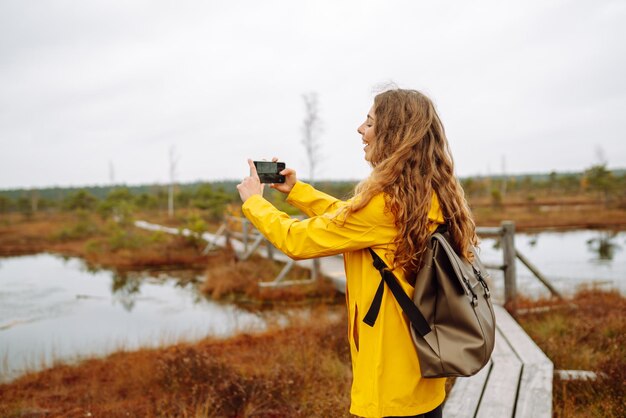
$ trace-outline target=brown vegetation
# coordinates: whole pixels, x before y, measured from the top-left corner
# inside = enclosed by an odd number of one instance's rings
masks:
[[[626,228],[626,210],[622,208],[605,208],[602,203],[589,197],[580,196],[564,197],[557,199],[547,196],[527,201],[513,196],[496,205],[485,199],[472,199],[470,202],[477,226],[497,226],[504,220],[511,220],[515,222],[517,231],[549,229],[596,229],[605,228],[622,230]]]
[[[206,272],[206,278],[200,290],[213,299],[231,301],[240,304],[262,307],[290,304],[291,305],[305,303],[343,303],[344,299],[343,295],[337,291],[330,281],[322,277],[310,283],[293,286],[266,288],[259,286],[259,282],[265,282],[272,281],[278,274],[283,266],[260,256],[253,256],[245,261],[238,261],[229,251],[223,251],[217,256],[219,263],[210,262]],[[311,274],[309,270],[294,265],[284,280],[308,280]]]
[[[296,325],[284,330],[275,330],[259,336],[242,335],[226,341],[206,340],[193,344],[180,344],[168,348],[115,354],[103,359],[88,360],[74,366],[58,366],[42,372],[27,375],[8,385],[0,385],[0,417],[44,416],[83,417],[143,417],[147,416],[182,417],[226,416],[231,417],[257,416],[274,417],[329,417],[348,416],[349,390],[351,375],[348,346],[345,340],[347,319],[331,320],[323,308],[314,313],[316,320],[306,324]]]
[[[599,377],[597,381],[571,381],[561,380],[555,375],[553,408],[555,417],[626,417],[626,298],[616,291],[608,292],[591,289],[583,289],[577,293],[571,301],[557,302],[548,300],[538,301],[521,301],[519,307],[524,308],[550,307],[546,310],[539,310],[519,317],[520,324],[553,362],[555,370],[586,370],[598,373]]]
[[[85,361],[75,366],[61,366],[25,376],[8,385],[0,385],[0,416],[187,416],[348,416],[350,369],[344,317],[339,323],[318,320],[257,336],[244,335],[225,341],[207,340],[194,344],[181,344],[168,348],[115,354],[106,358]],[[0,256],[27,254],[45,251],[82,257],[93,264],[121,269],[138,269],[165,265],[208,268],[202,291],[214,298],[259,306],[311,302],[341,303],[342,299],[329,283],[322,280],[307,286],[270,289],[259,288],[258,281],[274,279],[282,266],[258,257],[240,263],[227,250],[204,256],[200,251],[203,244],[193,239],[140,230],[129,224],[115,224],[84,212],[50,214],[39,213],[27,219],[17,214],[4,215],[0,222]],[[569,304],[554,305],[553,301],[520,301],[519,308],[551,305],[551,310],[522,315],[519,319],[524,328],[553,361],[556,369],[579,369],[600,372],[597,381],[574,381],[554,380],[554,410],[556,416],[626,416],[626,299],[617,293],[585,290],[573,297],[574,308]],[[498,206],[475,204],[473,209],[479,225],[497,225],[503,218],[516,221],[518,230],[542,228],[601,227],[626,228],[626,212],[622,209],[605,209],[580,201],[569,204],[546,204],[538,199],[530,204],[506,202]],[[184,219],[169,220],[148,215],[145,219],[182,227]],[[295,267],[287,278],[292,279],[308,278],[309,272]],[[323,312],[313,317],[324,317]]]
[[[33,416],[52,417],[105,416],[109,417],[146,416],[234,417],[255,416],[280,417],[348,416],[351,373],[344,314],[334,321],[326,308],[320,307],[311,314],[313,320],[258,335],[242,335],[223,341],[209,339],[193,344],[179,344],[168,348],[117,353],[103,359],[88,360],[73,366],[63,365],[25,376],[9,384],[0,385],[0,416],[13,417]],[[519,306],[529,308],[552,306],[548,311],[523,315],[520,320],[524,328],[553,361],[556,369],[581,369],[599,372],[601,377],[596,381],[562,381],[554,377],[554,412],[557,417],[582,416],[622,417],[625,413],[626,343],[626,298],[615,292],[581,291],[572,300],[573,304],[550,301],[521,301]]]
[[[208,260],[207,256],[202,255],[199,243],[185,237],[156,232],[143,231],[130,224],[121,224],[111,221],[105,221],[93,215],[85,213],[58,213],[56,214],[41,214],[28,218],[13,214],[5,216],[0,226],[0,256],[9,256],[47,252],[84,258],[90,264],[121,269],[137,269],[149,267],[174,266],[184,266],[188,268],[204,268]]]

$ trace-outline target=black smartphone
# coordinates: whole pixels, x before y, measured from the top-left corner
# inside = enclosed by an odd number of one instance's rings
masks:
[[[285,176],[278,174],[278,173],[286,168],[285,162],[254,161],[255,166],[261,183],[285,183]]]

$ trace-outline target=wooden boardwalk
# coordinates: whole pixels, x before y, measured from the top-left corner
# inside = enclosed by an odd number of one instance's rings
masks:
[[[319,258],[320,262],[320,274],[330,279],[340,292],[345,292],[346,281],[344,268],[343,255],[332,256]],[[180,231],[176,228],[167,227],[142,221],[135,221],[135,225],[140,228],[149,230],[166,232],[172,234],[179,234],[188,235],[193,234],[189,231],[184,229]],[[206,232],[202,234],[202,238],[206,241],[220,247],[226,246],[226,237]],[[246,249],[245,244],[239,240],[231,238],[229,240],[234,250],[240,253],[244,253]],[[285,263],[291,260],[288,256],[278,250],[273,253],[273,259]],[[310,260],[299,260],[295,263],[301,267],[311,269],[314,261]],[[261,248],[256,252],[263,256],[267,255]]]
[[[529,417],[548,418],[552,416],[552,392],[553,364],[503,307],[494,304],[497,328],[495,348],[489,364],[476,375],[468,378],[457,378],[444,406],[444,416],[459,418],[479,417],[484,418],[500,417],[523,418]],[[320,257],[319,272],[331,280],[339,291],[345,292],[346,279],[344,269],[343,256]],[[189,231],[166,227],[136,220],[136,226],[146,229],[163,231],[168,233],[189,235]],[[204,232],[202,239],[221,247],[226,246],[226,237]],[[230,244],[236,252],[244,253],[248,246],[236,239],[230,238]],[[290,261],[289,257],[277,250],[273,255],[274,259],[285,263]],[[303,268],[313,268],[313,260],[301,260],[296,263]],[[264,252],[259,249],[258,253],[265,256]]]
[[[483,418],[500,417],[543,417],[548,418],[552,416],[552,394],[553,364],[550,360],[503,307],[495,304],[496,324],[496,342],[490,363],[476,375],[468,378],[457,378],[444,406],[444,417],[479,417]]]

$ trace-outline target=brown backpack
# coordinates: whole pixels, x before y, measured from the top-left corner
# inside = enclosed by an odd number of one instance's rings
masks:
[[[415,344],[422,376],[429,378],[474,375],[488,363],[494,347],[495,335],[495,318],[489,290],[486,280],[489,275],[474,250],[474,262],[470,263],[455,252],[448,239],[448,232],[439,228],[430,238],[428,248],[424,255],[424,265],[417,274],[414,294],[412,300],[402,289],[395,276],[388,268],[382,259],[370,248],[375,268],[381,273],[381,281],[372,303],[363,321],[373,327],[380,308],[385,282],[411,323],[410,331]]]

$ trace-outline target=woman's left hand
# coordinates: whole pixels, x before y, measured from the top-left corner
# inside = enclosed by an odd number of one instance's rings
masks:
[[[250,170],[250,175],[244,178],[241,183],[236,186],[242,200],[244,202],[252,196],[257,194],[262,196],[264,187],[264,184],[261,183],[257,173],[256,168],[252,160],[248,158],[248,162]]]

